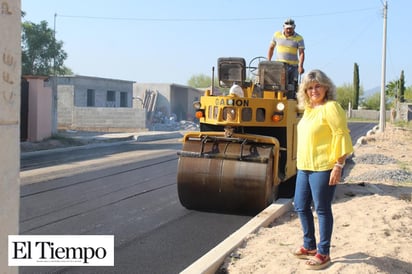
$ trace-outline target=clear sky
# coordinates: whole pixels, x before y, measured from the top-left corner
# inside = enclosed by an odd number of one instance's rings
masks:
[[[305,70],[319,68],[329,75],[337,86],[352,83],[354,62],[359,65],[360,81],[365,90],[380,86],[381,80],[383,37],[383,8],[384,0],[347,0],[343,1],[315,0],[276,1],[272,0],[208,0],[204,1],[186,0],[21,0],[22,10],[27,13],[23,20],[38,23],[43,20],[47,21],[50,28],[56,30],[56,39],[64,42],[64,50],[69,54],[65,64],[76,74],[142,82],[149,82],[185,84],[194,75],[203,74],[210,75],[219,57],[244,57],[248,63],[255,56],[266,56],[270,40],[274,32],[281,29],[284,19],[293,18],[297,24],[296,31],[304,37],[306,49]],[[386,82],[399,79],[402,69],[405,74],[406,86],[412,85],[412,58],[411,54],[412,36],[409,29],[412,4],[411,0],[388,0],[386,67]]]

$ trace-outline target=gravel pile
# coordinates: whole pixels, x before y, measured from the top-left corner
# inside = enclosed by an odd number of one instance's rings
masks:
[[[348,180],[353,181],[371,182],[384,181],[403,182],[402,183],[408,182],[412,182],[412,173],[409,172],[404,170],[399,169],[397,170],[389,170],[369,171],[357,176],[350,176],[349,175]]]
[[[373,164],[380,165],[393,164],[397,163],[397,160],[393,158],[380,154],[366,154],[357,157],[355,154],[355,158],[354,156],[353,161],[357,164]]]
[[[176,131],[183,130],[194,131],[198,131],[199,127],[198,123],[197,123],[190,121],[183,120],[179,122],[172,121],[168,121],[165,123],[155,123],[151,125],[150,130],[155,131]]]
[[[349,176],[347,179],[350,181],[374,182],[379,181],[407,182],[412,182],[412,173],[406,170],[400,169],[382,169],[377,171],[367,171],[357,176]],[[383,165],[396,164],[398,161],[395,159],[384,155],[378,154],[366,154],[358,157],[353,157],[352,159],[355,164],[362,164]]]

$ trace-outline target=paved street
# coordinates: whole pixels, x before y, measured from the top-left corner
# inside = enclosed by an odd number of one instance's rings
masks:
[[[22,234],[115,234],[115,268],[107,267],[58,268],[54,267],[20,267],[20,273],[100,273],[104,271],[108,273],[170,273],[178,273],[249,220],[251,216],[233,215],[191,211],[181,206],[178,200],[176,186],[177,152],[182,146],[177,138],[143,143],[127,142],[121,145],[76,150],[70,153],[58,152],[58,156],[37,156],[39,160],[37,164],[44,162],[44,167],[21,172],[26,175],[31,172],[45,171],[34,176],[43,179],[34,183],[26,182],[21,189],[20,229]],[[63,156],[62,165],[50,166],[49,160]],[[72,172],[67,176],[55,167],[63,167]],[[55,178],[44,180],[48,176],[46,171],[55,173]],[[33,156],[29,161],[37,162]],[[26,180],[33,179],[29,175]],[[88,167],[93,162],[93,168]]]

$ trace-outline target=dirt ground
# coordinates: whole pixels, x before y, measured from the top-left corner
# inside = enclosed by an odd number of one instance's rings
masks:
[[[333,206],[334,218],[334,229],[332,237],[331,257],[332,263],[328,268],[317,272],[326,273],[412,273],[412,205],[411,201],[412,185],[412,131],[387,125],[384,133],[377,132],[367,137],[365,143],[355,149],[353,160],[349,160],[345,168],[344,181],[338,186]],[[300,223],[294,212],[289,212],[273,222],[269,227],[260,229],[246,240],[243,245],[234,251],[226,260],[219,273],[275,273],[279,274],[302,273],[313,272],[305,269],[305,260],[295,259],[290,252],[297,247],[302,246],[302,235]]]

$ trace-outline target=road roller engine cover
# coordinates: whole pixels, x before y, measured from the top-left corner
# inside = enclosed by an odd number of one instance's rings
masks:
[[[177,186],[179,199],[182,205],[188,209],[220,211],[255,212],[261,211],[282,195],[289,197],[293,196],[296,173],[296,127],[303,113],[298,109],[296,99],[297,83],[287,83],[287,64],[274,61],[267,61],[262,57],[253,58],[246,67],[245,58],[233,57],[223,57],[218,59],[217,68],[219,87],[229,92],[217,93],[213,85],[194,105],[200,125],[200,131],[186,133],[183,138],[182,149],[178,154]],[[247,80],[246,75],[247,70],[253,79]]]

